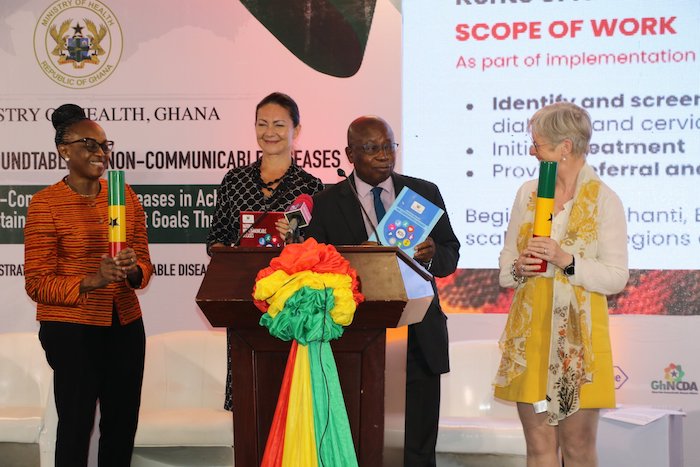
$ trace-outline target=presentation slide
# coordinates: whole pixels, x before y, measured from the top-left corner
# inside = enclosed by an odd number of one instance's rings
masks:
[[[453,225],[462,244],[459,268],[496,268],[516,190],[524,181],[538,177],[538,162],[529,152],[528,118],[542,106],[559,101],[571,101],[589,110],[595,128],[587,161],[621,197],[628,217],[630,269],[696,269],[700,264],[700,204],[697,187],[700,180],[700,3],[696,0],[635,1],[458,0],[454,1],[404,0],[404,146],[404,172],[439,181]]]
[[[698,269],[700,265],[700,202],[697,188],[700,178],[700,3],[696,0],[669,0],[652,2],[592,0],[460,0],[436,2],[429,0],[404,0],[403,5],[404,20],[403,83],[403,172],[438,181],[454,228],[462,245],[459,269],[496,269],[515,193],[523,182],[538,177],[538,162],[529,152],[531,141],[527,123],[531,115],[545,105],[560,101],[574,102],[590,111],[594,130],[587,161],[623,201],[628,223],[629,269],[665,271]],[[633,272],[632,285],[640,277]]]

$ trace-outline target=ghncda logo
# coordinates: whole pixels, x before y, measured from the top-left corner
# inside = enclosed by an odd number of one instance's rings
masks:
[[[664,370],[664,380],[655,380],[651,381],[651,387],[652,393],[679,394],[698,394],[698,389],[696,381],[684,381],[685,373],[680,364],[670,363]]]

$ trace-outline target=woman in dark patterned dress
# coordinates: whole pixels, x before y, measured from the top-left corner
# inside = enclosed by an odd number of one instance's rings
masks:
[[[240,211],[284,211],[301,194],[313,195],[324,189],[321,180],[306,172],[295,164],[292,157],[292,145],[301,130],[298,106],[293,99],[285,94],[275,92],[262,99],[256,108],[256,120],[255,125],[257,141],[263,156],[249,166],[233,168],[224,177],[219,190],[217,204],[206,243],[208,253],[212,246],[235,245],[240,237]],[[225,408],[231,411],[231,392],[230,331],[227,376]],[[285,220],[278,223],[278,229],[283,233],[287,226]]]

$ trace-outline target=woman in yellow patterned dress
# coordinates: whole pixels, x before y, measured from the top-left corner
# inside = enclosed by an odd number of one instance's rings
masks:
[[[500,284],[516,289],[500,344],[503,356],[495,381],[495,397],[516,402],[526,438],[528,467],[559,466],[559,448],[567,467],[597,466],[597,456],[595,447],[599,408],[615,407],[614,383],[608,324],[607,295],[621,291],[628,281],[626,220],[621,200],[596,174],[586,160],[592,129],[590,117],[585,110],[571,103],[561,102],[541,108],[532,116],[529,125],[533,143],[529,152],[540,161],[556,161],[558,166],[550,237],[532,237],[537,180],[526,182],[518,191],[512,210],[504,247],[500,255]],[[546,273],[537,272],[543,260],[548,262]]]

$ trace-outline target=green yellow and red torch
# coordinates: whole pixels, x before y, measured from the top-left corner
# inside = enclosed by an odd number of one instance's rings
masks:
[[[115,257],[122,249],[126,248],[126,221],[125,190],[124,171],[118,170],[110,170],[108,173],[108,194],[109,240],[110,256]]]
[[[554,200],[556,179],[557,167],[557,162],[547,161],[541,161],[540,163],[538,187],[536,200],[533,233],[533,237],[549,237],[551,234],[554,206]],[[542,260],[540,268],[537,272],[545,272],[547,268],[547,261]]]

